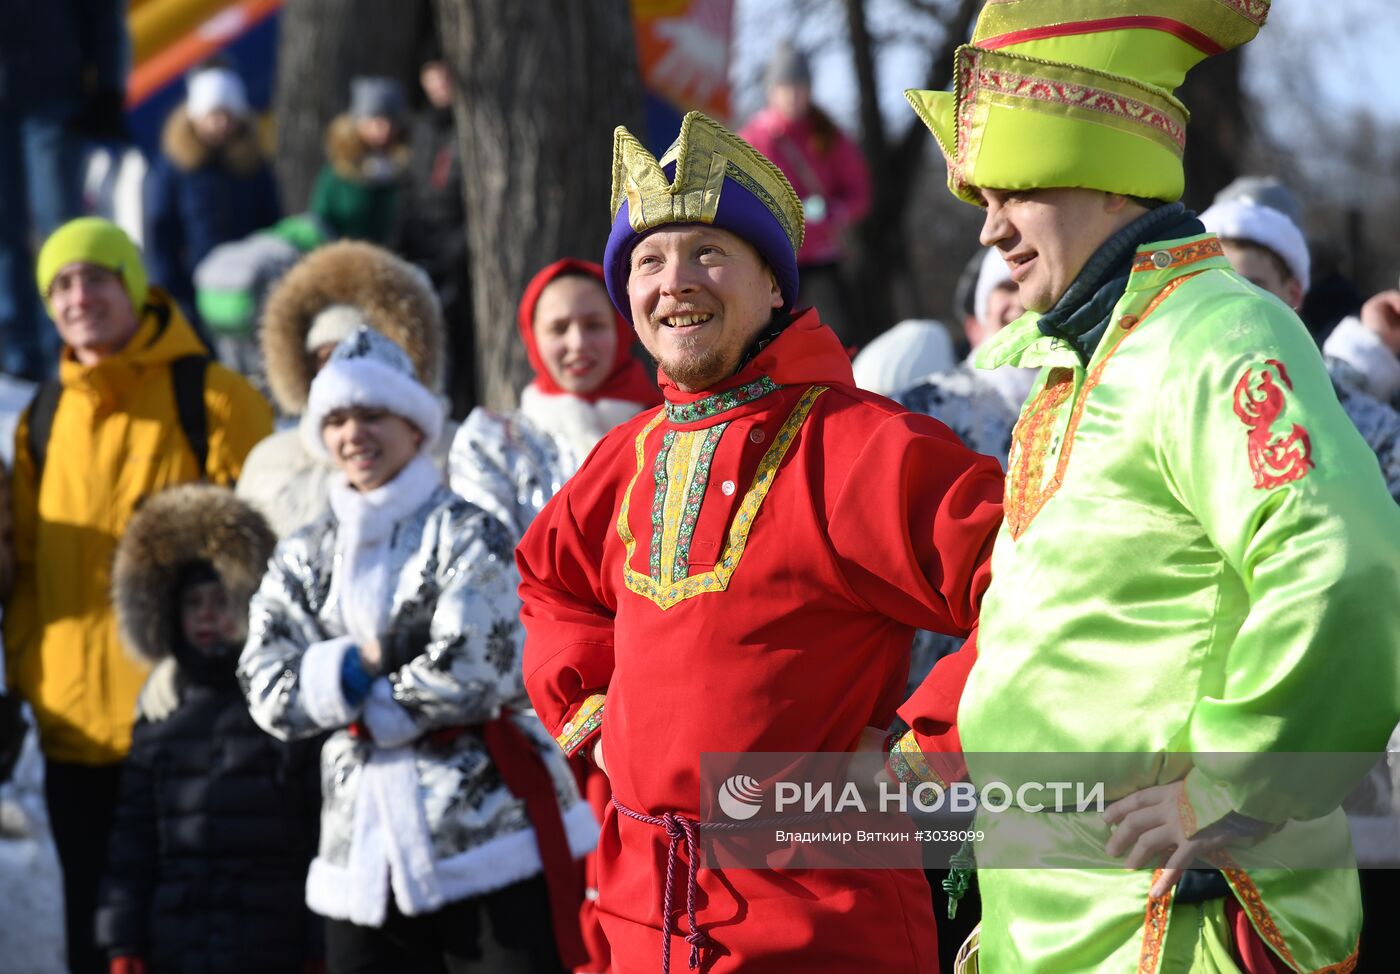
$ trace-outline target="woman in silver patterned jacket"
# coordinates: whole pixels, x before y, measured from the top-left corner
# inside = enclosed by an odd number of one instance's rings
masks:
[[[553,741],[529,711],[520,673],[521,632],[511,540],[497,521],[447,490],[427,452],[443,427],[440,401],[418,382],[403,350],[377,332],[362,327],[343,340],[313,383],[300,429],[308,448],[337,465],[327,513],[279,545],[251,607],[250,634],[238,667],[255,721],[284,740],[333,731],[322,752],[322,826],[319,853],[307,879],[307,903],[327,921],[327,958],[329,971],[455,970],[478,955],[482,911],[490,913],[492,933],[504,946],[529,953],[513,969],[558,972],[577,954],[578,925],[556,922],[553,940],[539,922],[541,916],[576,917],[579,893],[574,860],[596,845],[597,827]]]

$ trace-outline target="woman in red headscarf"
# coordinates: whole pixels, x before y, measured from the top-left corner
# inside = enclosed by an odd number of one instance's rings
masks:
[[[528,284],[518,310],[518,328],[536,377],[522,390],[519,410],[504,415],[477,407],[453,438],[449,463],[452,490],[498,517],[518,540],[538,512],[580,465],[605,432],[644,409],[661,404],[660,392],[632,353],[634,332],[614,308],[606,290],[602,266],[577,259],[563,259],[543,268]],[[609,968],[608,950],[594,911],[595,893],[582,904],[581,921],[591,963],[576,970],[600,974]],[[606,775],[580,767],[581,786],[599,818],[610,797]],[[597,882],[593,855],[585,863],[590,892]]]
[[[575,471],[606,432],[647,407],[660,404],[660,392],[631,352],[635,337],[630,326],[617,314],[606,291],[602,266],[569,257],[545,267],[529,281],[519,307],[518,326],[535,377],[522,391],[518,410],[503,414],[477,407],[454,437],[448,462],[452,490],[493,514],[511,530],[517,541],[542,507]]]

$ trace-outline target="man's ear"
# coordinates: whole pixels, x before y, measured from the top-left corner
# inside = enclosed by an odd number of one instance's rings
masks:
[[[783,307],[785,300],[780,287],[775,273],[770,269],[769,273],[770,283],[770,308],[779,309]]]
[[[1305,293],[1299,280],[1295,277],[1290,276],[1285,284],[1286,296],[1287,302],[1292,309],[1296,311],[1301,308],[1305,297]]]

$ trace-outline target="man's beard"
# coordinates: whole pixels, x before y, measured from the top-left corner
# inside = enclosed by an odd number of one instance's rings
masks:
[[[726,345],[712,347],[694,356],[688,356],[680,361],[660,361],[661,370],[677,385],[693,391],[700,391],[726,379],[733,373],[737,361]],[[698,336],[682,340],[682,348],[699,344],[700,340]]]

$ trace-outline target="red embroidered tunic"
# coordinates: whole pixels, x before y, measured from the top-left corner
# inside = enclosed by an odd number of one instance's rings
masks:
[[[848,359],[834,335],[809,310],[730,381],[701,395],[686,394],[663,382],[667,403],[612,431],[534,523],[518,549],[527,636],[525,683],[540,716],[570,754],[590,748],[600,731],[614,794],[625,806],[653,817],[672,812],[697,818],[701,752],[852,751],[866,726],[888,726],[900,701],[915,627],[963,635],[973,629],[1001,511],[1002,478],[995,460],[968,451],[941,423],[854,388]],[[935,929],[928,888],[920,873],[894,871],[700,871],[697,923],[718,945],[705,954],[707,972],[936,971]],[[618,974],[658,969],[668,838],[663,830],[608,810],[599,847],[600,909]],[[687,950],[683,908],[672,946],[681,970]]]

